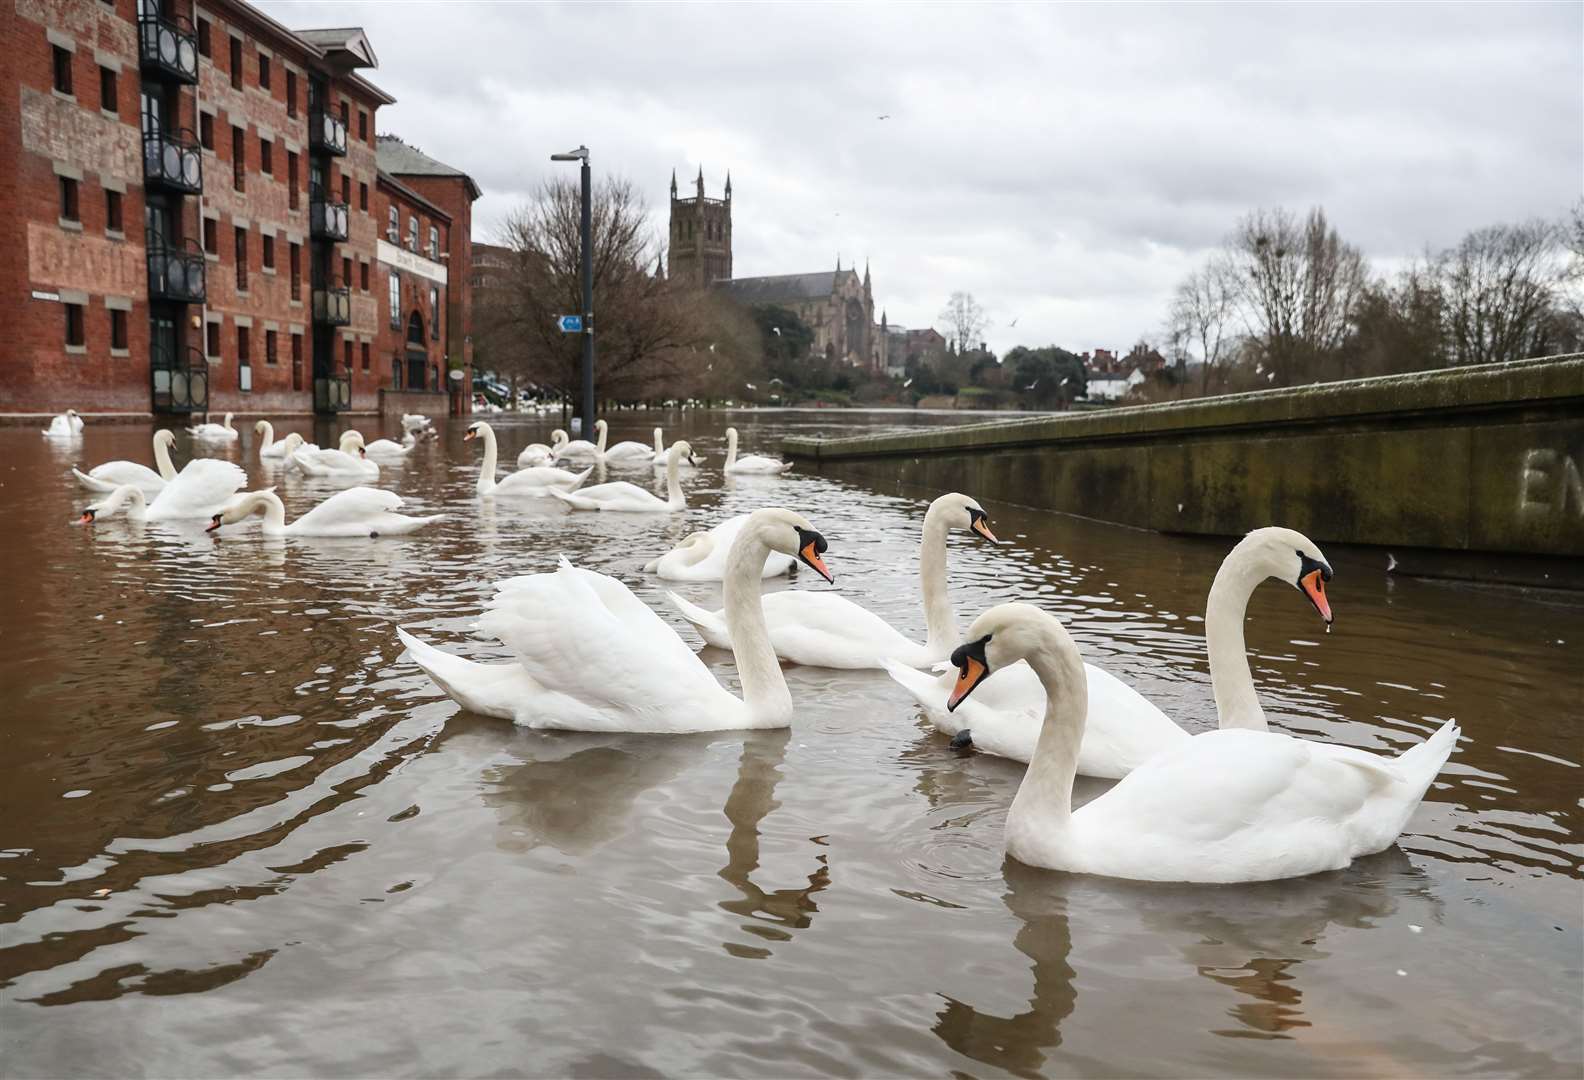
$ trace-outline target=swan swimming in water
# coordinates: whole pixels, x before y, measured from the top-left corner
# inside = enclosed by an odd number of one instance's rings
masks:
[[[289,461],[307,476],[331,476],[373,479],[378,478],[379,470],[377,463],[366,459],[363,438],[358,431],[350,429],[343,433],[337,449],[319,449],[301,445],[301,438],[295,432],[287,437]]]
[[[105,498],[87,507],[79,519],[81,524],[91,524],[101,517],[108,518],[124,508],[128,517],[135,521],[161,521],[206,519],[224,510],[237,491],[246,484],[246,474],[234,463],[212,458],[201,458],[190,461],[149,503],[140,488],[133,484],[122,485]]]
[[[729,550],[737,535],[749,520],[751,514],[740,514],[726,520],[709,530],[692,533],[673,549],[645,565],[645,572],[657,574],[661,579],[699,582],[724,580]],[[761,576],[767,578],[789,573],[795,560],[791,557],[774,551],[767,559]]]
[[[232,425],[233,413],[227,412],[224,416],[224,420],[222,424],[207,422],[186,429],[191,437],[209,440],[234,441],[240,436]]]
[[[402,499],[393,492],[360,486],[335,493],[290,523],[286,522],[284,505],[272,488],[242,494],[231,500],[224,510],[214,514],[206,531],[213,532],[225,525],[238,524],[255,513],[263,518],[261,530],[265,537],[296,536],[374,538],[385,535],[404,535],[442,519],[444,515],[412,517],[393,512],[402,505]]]
[[[569,439],[564,430],[557,428],[552,431],[550,444],[531,443],[520,452],[517,459],[518,469],[536,466],[544,466],[552,463],[556,453]]]
[[[678,469],[680,461],[692,459],[691,447],[684,441],[677,441],[668,452],[667,480],[668,498],[663,501],[642,487],[623,481],[606,483],[572,492],[556,490],[551,494],[576,509],[644,513],[673,512],[686,510],[686,503],[678,478]]]
[[[288,461],[290,454],[288,448],[289,438],[277,441],[274,436],[273,426],[269,420],[259,419],[253,427],[261,437],[257,453],[261,463],[276,463]],[[314,444],[305,442],[299,434],[296,446],[312,450],[320,449]]]
[[[759,474],[778,474],[792,469],[792,463],[757,455],[737,456],[738,431],[735,427],[727,427],[728,449],[727,458],[722,470],[728,474],[740,475]]]
[[[476,485],[477,494],[482,497],[498,495],[537,497],[546,497],[557,491],[574,490],[582,484],[592,470],[575,473],[549,466],[529,466],[496,481],[495,476],[498,450],[496,436],[491,426],[485,421],[474,421],[468,428],[464,436],[464,442],[483,439],[484,449],[479,478]]]
[[[1229,883],[1276,880],[1346,867],[1354,858],[1379,852],[1393,844],[1454,747],[1459,732],[1454,720],[1395,759],[1262,730],[1224,729],[1192,737],[1141,764],[1108,791],[1075,810],[1070,799],[1088,706],[1080,653],[1058,619],[1026,604],[1004,604],[980,614],[951,658],[957,675],[945,707],[953,711],[999,671],[1025,659],[1045,690],[1046,703],[1033,756],[1005,819],[1006,854],[1028,865],[1063,871],[1151,881]]]
[[[794,556],[830,581],[831,575],[822,558],[827,542],[802,516],[783,508],[756,510],[733,543],[725,585],[727,617],[732,627],[735,659],[743,691],[741,699],[725,689],[671,627],[618,580],[562,562],[556,571],[501,581],[477,628],[507,644],[517,658],[504,664],[480,664],[443,651],[398,628],[398,635],[413,660],[452,698],[468,710],[535,728],[666,733],[788,727],[792,713],[792,699],[769,641],[760,603],[760,569],[771,551]]]
[[[107,494],[125,484],[134,484],[147,496],[154,496],[177,474],[168,453],[175,440],[174,433],[167,429],[160,429],[153,434],[153,452],[158,468],[157,472],[140,463],[123,460],[112,461],[96,466],[85,474],[74,468],[72,472],[82,486],[91,491]]]
[[[561,445],[554,455],[554,460],[559,461],[567,459],[580,463],[584,462],[597,463],[604,459],[607,435],[607,425],[604,419],[595,420],[594,426],[597,436],[597,442],[591,443],[585,439],[574,440]]]
[[[49,428],[41,430],[42,435],[49,438],[72,439],[80,437],[84,427],[84,422],[74,409],[67,409],[65,413],[52,417]]]

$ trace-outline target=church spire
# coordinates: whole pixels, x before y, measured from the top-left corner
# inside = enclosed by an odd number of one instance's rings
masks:
[[[836,258],[836,272],[839,274],[841,271],[841,263],[839,251]]]
[[[700,166],[696,183],[698,197],[702,200],[704,196],[704,180],[702,170],[702,166]]]
[[[866,296],[870,294],[871,290],[871,281],[869,263],[868,259],[866,258],[864,275],[863,280],[863,286]]]
[[[732,188],[730,170],[727,171],[724,192],[725,199],[728,201],[732,198]]]
[[[673,168],[673,174],[671,179],[670,194],[673,199],[678,195],[678,188],[677,177],[675,168]]]

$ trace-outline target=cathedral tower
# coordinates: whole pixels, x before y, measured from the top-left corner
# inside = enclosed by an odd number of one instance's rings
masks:
[[[703,175],[701,167],[696,182],[696,194],[690,198],[679,198],[676,174],[673,170],[670,192],[669,256],[668,275],[672,280],[691,284],[701,288],[732,277],[731,216],[732,185],[728,172],[722,199],[710,199],[705,196]]]

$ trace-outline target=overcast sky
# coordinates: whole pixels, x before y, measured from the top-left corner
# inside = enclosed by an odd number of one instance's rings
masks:
[[[369,77],[399,101],[380,113],[379,127],[472,174],[486,194],[475,206],[474,237],[489,240],[502,216],[551,170],[548,153],[589,144],[597,172],[619,173],[640,185],[663,236],[672,168],[687,187],[703,165],[708,195],[718,198],[728,167],[734,182],[735,273],[740,276],[814,271],[871,260],[877,306],[907,327],[934,324],[951,291],[971,291],[990,314],[989,343],[1123,348],[1159,328],[1172,287],[1253,206],[1324,207],[1343,235],[1379,265],[1455,241],[1471,227],[1561,214],[1584,187],[1584,4],[1072,5],[567,5],[449,2],[264,2],[263,7],[289,26],[362,25],[381,62]]]

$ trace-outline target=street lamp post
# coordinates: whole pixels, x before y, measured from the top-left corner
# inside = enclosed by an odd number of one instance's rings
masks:
[[[591,174],[588,148],[580,145],[576,150],[551,156],[551,161],[581,161],[581,245],[582,305],[582,399],[581,418],[582,438],[592,440],[595,417],[594,386],[594,332],[591,218]]]

